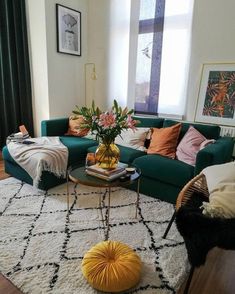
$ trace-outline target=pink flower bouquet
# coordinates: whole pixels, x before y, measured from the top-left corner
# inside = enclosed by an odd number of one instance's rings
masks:
[[[133,119],[131,115],[133,114],[133,110],[128,110],[126,106],[123,110],[119,105],[115,99],[111,110],[105,112],[101,111],[98,107],[95,107],[94,100],[91,108],[83,107],[79,108],[77,105],[75,110],[72,112],[76,115],[82,115],[84,119],[83,127],[90,130],[90,131],[97,136],[95,138],[105,144],[110,144],[114,142],[115,138],[119,135],[121,135],[121,131],[124,129],[132,129],[134,132],[136,124],[139,123],[138,121]]]

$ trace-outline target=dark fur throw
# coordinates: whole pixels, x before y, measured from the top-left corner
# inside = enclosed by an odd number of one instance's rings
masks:
[[[200,207],[203,201],[208,201],[208,199],[200,193],[194,192],[191,198],[186,205],[182,206],[178,211],[176,217],[176,224],[178,229],[180,233],[184,239],[188,254],[189,260],[192,266],[199,266],[205,263],[206,257],[209,250],[216,246],[225,249],[235,249],[235,218],[231,219],[213,218],[203,215]]]

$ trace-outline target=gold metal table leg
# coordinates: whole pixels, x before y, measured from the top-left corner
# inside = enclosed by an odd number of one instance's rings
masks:
[[[67,171],[67,178],[66,176],[67,180],[67,210],[68,220],[69,218],[69,176]]]
[[[140,183],[140,179],[139,177],[137,184],[137,194],[136,207],[136,211],[135,218],[137,218],[137,216],[139,205],[140,196],[139,193]]]
[[[99,197],[99,204],[98,208],[100,211],[102,223],[104,228],[105,228],[105,220],[103,215],[102,206],[102,199],[103,193],[102,195],[100,190]]]
[[[107,212],[107,216],[106,231],[107,229],[106,233],[105,240],[108,240],[109,238],[109,226],[110,210],[110,199],[111,189],[109,186],[108,191],[108,203]]]

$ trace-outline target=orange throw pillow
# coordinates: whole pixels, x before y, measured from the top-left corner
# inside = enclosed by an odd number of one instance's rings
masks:
[[[171,127],[161,128],[153,128],[153,132],[152,135],[150,145],[147,151],[148,154],[158,154],[174,159],[176,156],[176,149],[181,128],[181,123],[179,123]]]
[[[65,135],[75,136],[82,137],[87,135],[89,131],[89,129],[83,128],[81,127],[84,122],[84,119],[82,115],[77,116],[75,120],[73,116],[70,116],[69,119],[69,127],[67,133]]]

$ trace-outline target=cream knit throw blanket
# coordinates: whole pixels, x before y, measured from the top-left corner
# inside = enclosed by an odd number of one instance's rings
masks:
[[[27,141],[32,141],[36,143],[28,145],[26,144],[11,142],[7,145],[9,152],[13,159],[32,177],[34,186],[37,188],[41,177],[42,171],[48,171],[59,177],[65,178],[66,174],[68,159],[68,151],[67,147],[62,144],[58,137],[40,137],[38,138],[31,138]]]

